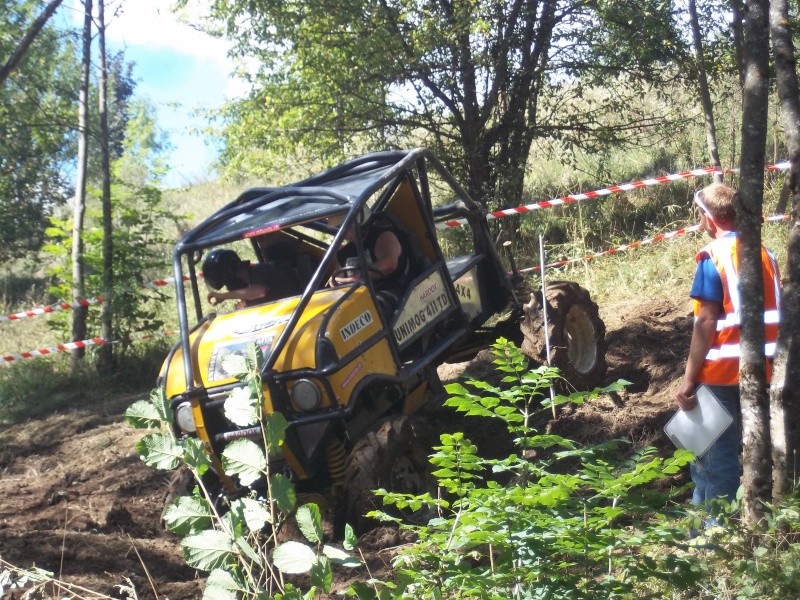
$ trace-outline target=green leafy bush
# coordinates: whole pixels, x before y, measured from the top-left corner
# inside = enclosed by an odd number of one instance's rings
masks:
[[[223,359],[223,366],[228,373],[247,385],[233,390],[225,402],[225,416],[241,427],[260,424],[263,437],[261,445],[249,439],[237,440],[229,444],[222,453],[222,465],[226,474],[246,487],[263,478],[266,483],[266,497],[260,497],[255,492],[237,499],[209,502],[213,495],[206,486],[204,476],[211,465],[201,442],[193,437],[177,441],[171,431],[171,408],[161,388],[153,391],[149,399],[134,403],[126,412],[126,420],[135,427],[160,430],[147,434],[136,446],[143,461],[154,468],[172,470],[183,464],[190,469],[197,483],[192,495],[179,497],[165,509],[163,517],[168,529],[182,537],[181,545],[187,565],[209,573],[203,597],[215,600],[245,598],[312,599],[318,592],[329,593],[333,581],[332,564],[350,567],[360,565],[347,551],[354,547],[355,537],[351,528],[346,528],[344,549],[323,543],[322,515],[317,504],[306,504],[298,507],[294,486],[283,474],[271,472],[267,455],[279,452],[284,439],[287,422],[281,413],[265,414],[260,374],[264,358],[255,345],[250,345],[246,357],[230,354]],[[293,518],[308,544],[292,540],[279,542],[277,533],[289,518]],[[309,573],[311,587],[305,594],[284,580],[284,575]]]
[[[643,584],[657,582],[690,586],[702,574],[697,561],[679,553],[664,553],[660,544],[671,543],[679,536],[664,508],[674,492],[660,492],[651,484],[684,468],[693,455],[681,450],[669,458],[660,458],[653,449],[638,450],[620,459],[625,443],[619,440],[585,448],[556,434],[538,432],[530,426],[537,410],[550,410],[554,404],[580,403],[603,392],[621,389],[621,382],[592,393],[549,398],[546,394],[557,371],[543,366],[529,372],[526,358],[512,343],[501,339],[493,347],[496,365],[508,390],[477,380],[447,385],[447,405],[464,414],[501,419],[514,436],[518,452],[501,459],[480,458],[475,447],[462,433],[444,434],[431,459],[442,493],[440,497],[404,495],[380,491],[385,503],[401,506],[427,504],[439,514],[425,526],[399,524],[415,533],[419,541],[403,551],[395,560],[396,581],[385,582],[379,597],[558,598],[613,598],[641,592]],[[356,585],[353,590],[360,598],[376,597],[372,589]]]
[[[737,518],[738,501],[724,508],[719,518],[722,525],[703,535],[704,550],[703,561],[708,572],[716,574],[714,578],[688,591],[693,598],[773,599],[780,600],[800,597],[800,498],[796,492],[779,504],[769,506],[764,518],[755,528],[748,528]]]
[[[144,332],[161,332],[163,328],[162,306],[168,295],[160,288],[145,287],[150,280],[162,277],[165,269],[168,241],[163,232],[164,224],[174,217],[162,205],[161,191],[154,186],[133,186],[117,182],[114,186],[114,211],[116,216],[114,238],[113,290],[105,290],[103,279],[103,232],[99,226],[89,226],[84,233],[84,259],[86,273],[84,291],[87,298],[102,296],[110,301],[114,316],[114,340],[123,353],[130,349],[137,334]],[[53,218],[46,232],[50,242],[42,248],[51,258],[48,274],[55,279],[49,293],[54,297],[71,301],[72,275],[69,257],[72,228],[71,220]],[[54,315],[51,323],[68,335],[71,314]],[[89,324],[89,331],[99,331],[100,310],[89,312],[92,319]],[[99,215],[92,211],[87,215],[89,221],[99,223]]]

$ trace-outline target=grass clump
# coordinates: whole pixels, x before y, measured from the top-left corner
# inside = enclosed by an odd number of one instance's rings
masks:
[[[96,365],[97,352],[95,348],[89,349],[86,357],[74,370],[71,366],[68,353],[16,361],[0,368],[0,424],[12,424],[64,410],[91,405],[113,404],[116,397],[125,397],[148,390],[156,379],[160,365],[170,348],[164,340],[159,339],[140,344],[135,352],[127,354],[123,363],[111,374],[99,374]]]

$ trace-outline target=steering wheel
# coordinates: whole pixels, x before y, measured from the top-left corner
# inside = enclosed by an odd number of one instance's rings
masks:
[[[346,266],[338,268],[334,271],[331,277],[334,281],[340,277],[347,278],[354,277],[353,272],[363,273],[364,269],[359,266]],[[369,273],[376,273],[379,279],[384,277],[384,274],[376,268],[372,266],[368,266],[366,270]]]

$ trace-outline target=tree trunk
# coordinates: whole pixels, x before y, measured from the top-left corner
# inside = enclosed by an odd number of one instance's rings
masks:
[[[111,341],[113,337],[113,236],[111,193],[110,150],[108,115],[108,102],[107,95],[108,79],[105,38],[104,0],[98,0],[98,44],[100,68],[99,87],[99,108],[102,184],[101,196],[103,221],[103,287],[106,300],[102,305],[101,324],[101,334],[104,340]],[[105,344],[99,348],[99,370],[104,373],[114,372],[113,344]]]
[[[787,272],[788,277],[784,284],[781,306],[781,321],[769,395],[770,403],[770,432],[772,467],[772,500],[778,502],[784,498],[790,490],[790,485],[793,478],[794,452],[798,446],[796,437],[797,427],[796,419],[798,400],[800,373],[796,356],[800,349],[797,342],[800,337],[800,322],[798,322],[798,305],[800,305],[800,291],[797,283],[800,279],[800,226],[795,218],[790,232],[788,244],[789,255]]]
[[[770,394],[773,471],[773,501],[779,501],[789,494],[795,456],[798,446],[797,416],[800,409],[800,361],[798,357],[800,338],[800,224],[797,219],[800,215],[800,86],[797,75],[795,49],[793,43],[787,0],[771,0],[770,21],[778,92],[787,138],[787,145],[792,162],[786,188],[791,196],[794,208],[788,247],[786,276],[781,307],[781,326]]]
[[[744,519],[754,525],[764,513],[763,502],[770,500],[771,476],[769,446],[768,411],[768,398],[764,352],[764,294],[761,261],[761,229],[768,108],[769,28],[768,14],[769,0],[748,0],[745,27],[747,53],[743,105],[741,176],[740,192],[738,196],[736,216],[739,241],[739,267],[741,303],[741,345],[740,374],[743,450]]]
[[[718,169],[713,178],[715,182],[721,183],[723,178],[721,163],[719,156],[713,105],[709,88],[705,67],[701,32],[697,13],[696,0],[689,0],[688,6],[693,38],[693,47],[695,55],[697,75],[698,90],[704,114],[707,144],[711,165]]]
[[[800,149],[800,85],[798,81],[796,56],[792,38],[791,21],[788,11],[787,0],[771,0],[770,21],[773,43],[773,51],[775,63],[777,86],[780,103],[780,107],[784,117],[784,125],[787,137],[787,144],[790,156],[795,157]]]
[[[33,41],[62,2],[64,0],[52,0],[45,8],[32,24],[30,28],[18,45],[12,55],[6,63],[0,70],[0,84],[1,86],[22,59]]]
[[[76,176],[76,187],[73,212],[72,259],[72,300],[76,303],[83,298],[84,283],[83,278],[83,244],[82,237],[85,211],[89,132],[88,117],[88,104],[91,61],[91,44],[92,4],[91,0],[84,0],[83,52],[81,82],[79,94],[79,119],[78,160]],[[82,306],[73,309],[72,330],[72,341],[79,341],[86,338],[87,326],[87,307]],[[71,363],[73,370],[77,368],[79,361],[85,353],[83,348],[72,350]]]
[[[778,350],[774,366],[772,386],[770,392],[771,400],[776,403],[776,410],[782,406],[786,416],[787,442],[786,455],[788,463],[786,476],[792,475],[796,471],[800,446],[800,421],[797,414],[800,409],[800,150],[791,155],[792,165],[789,177],[789,186],[792,191],[794,207],[788,243],[787,262],[781,306],[781,327],[779,331]],[[780,476],[780,472],[773,475]]]
[[[517,64],[513,70],[503,69],[503,74],[497,73],[496,90],[484,99],[474,86],[476,61],[470,49],[470,37],[465,35],[461,45],[463,50],[459,56],[459,80],[465,82],[461,111],[460,140],[468,171],[467,190],[473,198],[492,210],[518,205],[522,198],[525,169],[537,126],[539,88],[547,70],[550,48],[556,22],[557,3],[551,0],[538,3],[524,3],[524,10],[515,16],[516,28],[508,22],[505,35],[514,36],[520,50]],[[508,229],[503,235],[512,235]]]
[[[744,40],[743,21],[744,3],[740,0],[730,0],[731,14],[731,28],[733,37],[735,57],[739,79],[740,86],[744,88],[745,76],[745,49]]]

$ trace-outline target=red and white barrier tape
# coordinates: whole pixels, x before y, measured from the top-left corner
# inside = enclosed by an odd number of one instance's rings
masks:
[[[716,172],[733,173],[740,169],[727,169],[719,171],[714,167],[706,167],[612,186],[584,193],[569,195],[559,199],[553,199],[514,208],[500,210],[487,214],[487,220],[502,218],[545,208],[574,203],[582,200],[602,197],[613,194],[695,177],[707,176]],[[0,322],[11,321],[78,307],[105,301],[102,295],[70,304],[63,303],[51,306],[33,309],[10,315],[0,317]],[[144,283],[144,287],[151,289],[173,285],[176,281],[173,276]],[[462,226],[467,223],[467,219],[456,219],[435,224],[437,229],[443,229]],[[786,161],[767,165],[765,170],[786,170],[790,168],[790,163]],[[634,247],[655,241],[660,241],[661,235],[649,240],[636,242],[628,247]],[[545,266],[559,266],[581,260],[589,260],[593,257],[585,257]],[[624,245],[621,250],[612,249],[595,256],[599,256],[629,249]],[[189,281],[190,277],[184,274],[182,281]],[[683,233],[696,230],[690,226]],[[538,266],[526,270],[538,270]],[[673,236],[681,233],[674,232]],[[202,271],[198,276],[203,277]]]
[[[614,254],[676,237],[700,230],[699,224],[662,234],[631,243],[619,246],[594,254],[581,257],[553,262],[545,265],[545,268],[554,268],[564,266],[572,263],[592,260],[597,258]],[[2,359],[6,364],[17,360],[48,355],[57,352],[111,343],[100,337],[96,337],[82,341],[60,344],[52,348],[46,348],[22,353],[3,356]],[[168,337],[178,334],[174,331],[166,331],[142,335],[142,339],[157,337]],[[789,220],[789,215],[772,215],[764,220],[770,222]],[[538,265],[529,268],[519,269],[519,273],[538,271],[542,268]]]
[[[80,341],[64,343],[51,348],[45,348],[17,354],[6,355],[2,357],[3,361],[7,364],[11,362],[23,359],[32,358],[75,349],[84,348],[95,345],[102,345],[110,343],[101,337],[96,337]]]
[[[169,285],[173,285],[176,281],[174,277],[166,278],[144,283],[144,286],[150,289],[155,289],[159,287],[163,287]],[[184,275],[182,278],[183,281],[189,281],[190,277],[188,275]],[[198,273],[198,277],[203,277],[203,273]]]
[[[487,220],[497,219],[561,205],[566,205],[588,199],[593,199],[650,186],[659,185],[679,180],[710,175],[717,172],[728,173],[738,172],[738,169],[726,169],[721,171],[713,167],[706,167],[657,177],[612,186],[584,193],[570,195],[563,197],[517,207],[495,211],[487,214]],[[454,219],[435,224],[437,229],[443,229],[462,226],[467,223],[467,219]],[[788,161],[766,166],[766,170],[787,170],[791,166]]]
[[[641,246],[666,240],[699,230],[701,225],[697,224],[689,227],[658,235],[635,242],[618,246],[595,254],[553,262],[545,265],[545,268],[552,268],[564,266],[572,263],[592,260],[597,258],[614,254],[636,248]],[[764,219],[768,222],[780,221],[789,219],[789,215],[773,215]],[[523,273],[542,270],[538,264],[537,266],[530,267],[518,270],[518,272]]]
[[[101,337],[96,337],[81,341],[59,344],[50,348],[44,348],[21,353],[2,356],[3,362],[7,364],[19,360],[50,355],[55,353],[97,345],[105,345],[115,342],[110,342]],[[177,335],[178,331],[166,330],[168,331],[150,333],[137,336],[141,339],[148,339],[164,337],[171,337]]]
[[[83,306],[87,306],[105,302],[105,298],[101,296],[91,298],[83,299],[71,304],[67,303],[61,303],[48,306],[31,309],[17,313],[4,316],[0,314],[0,322],[17,321],[22,319],[51,313],[62,310],[74,309]],[[166,278],[144,283],[143,286],[149,289],[154,289],[174,284],[175,278]],[[187,281],[191,278],[184,276],[182,280]],[[202,277],[202,273],[198,273],[199,277]]]
[[[104,297],[98,295],[98,297],[87,299],[82,299],[72,304],[66,303],[61,303],[32,309],[17,313],[4,316],[0,315],[0,322],[14,321],[26,318],[37,316],[43,314],[53,313],[59,311],[72,309],[80,307],[87,307],[93,304],[101,303],[105,301]]]

